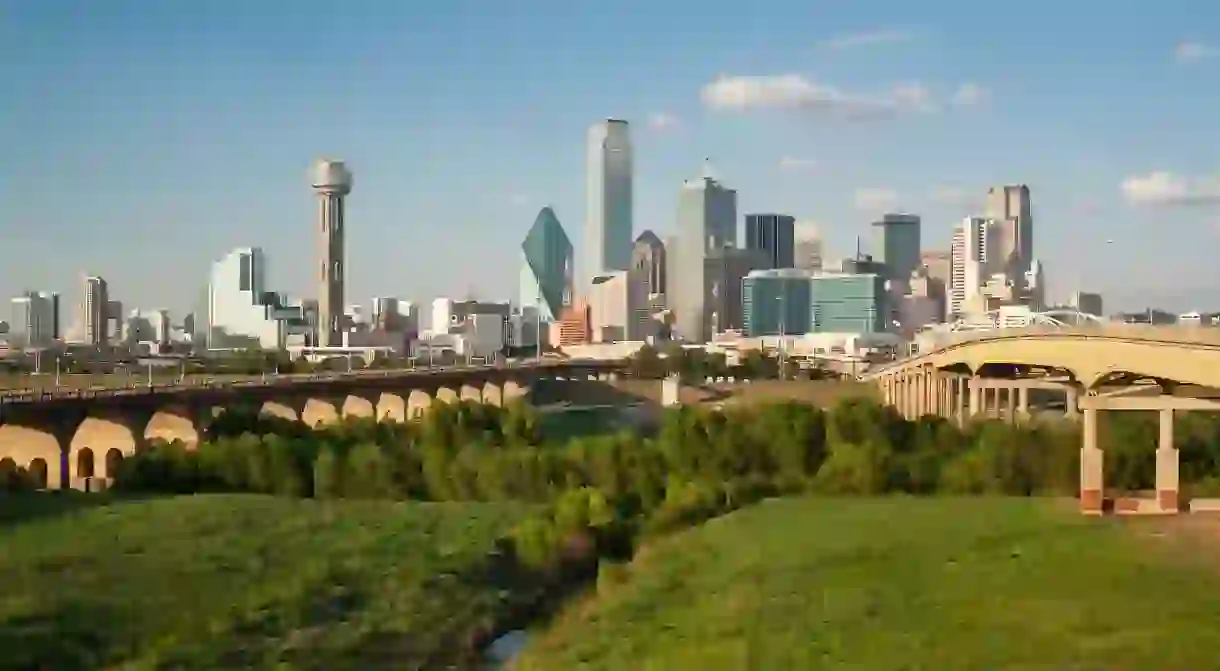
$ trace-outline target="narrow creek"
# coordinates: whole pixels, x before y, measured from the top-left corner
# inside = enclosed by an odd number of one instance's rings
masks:
[[[526,630],[514,630],[504,634],[492,642],[488,647],[485,653],[486,661],[486,670],[491,671],[498,671],[509,668],[511,663],[527,645],[529,638]]]

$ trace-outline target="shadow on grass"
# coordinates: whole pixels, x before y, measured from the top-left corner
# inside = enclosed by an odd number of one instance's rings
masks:
[[[101,668],[108,662],[111,642],[122,637],[123,618],[111,609],[99,605],[80,602],[70,602],[40,611],[8,618],[0,624],[0,670],[27,671],[39,671],[45,669],[57,671],[80,671]]]
[[[51,490],[53,491],[0,493],[0,529],[25,523],[98,507],[145,500],[150,496],[129,494],[85,493],[72,490]]]

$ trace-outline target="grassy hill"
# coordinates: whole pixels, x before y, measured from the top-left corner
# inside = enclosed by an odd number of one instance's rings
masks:
[[[1199,553],[1179,543],[1158,542],[1128,527],[1146,523],[1083,519],[1051,502],[1026,499],[950,499],[792,500],[770,501],[645,547],[624,576],[599,578],[598,595],[573,606],[534,639],[514,670],[787,669],[839,669],[893,671],[904,669],[969,670],[1038,669],[1125,670],[1214,668],[1220,633],[1216,623],[1220,578]],[[1210,521],[1209,534],[1220,533],[1220,525]]]
[[[200,495],[141,501],[74,500],[60,497],[0,498],[0,578],[0,669],[287,668],[305,669],[478,668],[471,637],[484,633],[515,587],[489,569],[492,542],[529,510],[524,506],[297,500],[250,495]]]

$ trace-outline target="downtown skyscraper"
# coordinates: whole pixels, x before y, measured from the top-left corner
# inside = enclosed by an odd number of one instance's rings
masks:
[[[579,267],[579,286],[587,289],[593,277],[616,271],[628,271],[633,244],[633,155],[627,120],[607,119],[590,127],[587,139],[587,211]]]

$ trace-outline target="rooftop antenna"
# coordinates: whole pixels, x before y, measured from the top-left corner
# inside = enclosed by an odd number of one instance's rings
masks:
[[[856,260],[863,260],[861,241],[861,237],[856,235],[856,251],[855,256]]]
[[[708,180],[712,180],[715,178],[710,161],[710,157],[705,157],[703,163],[703,178]]]

